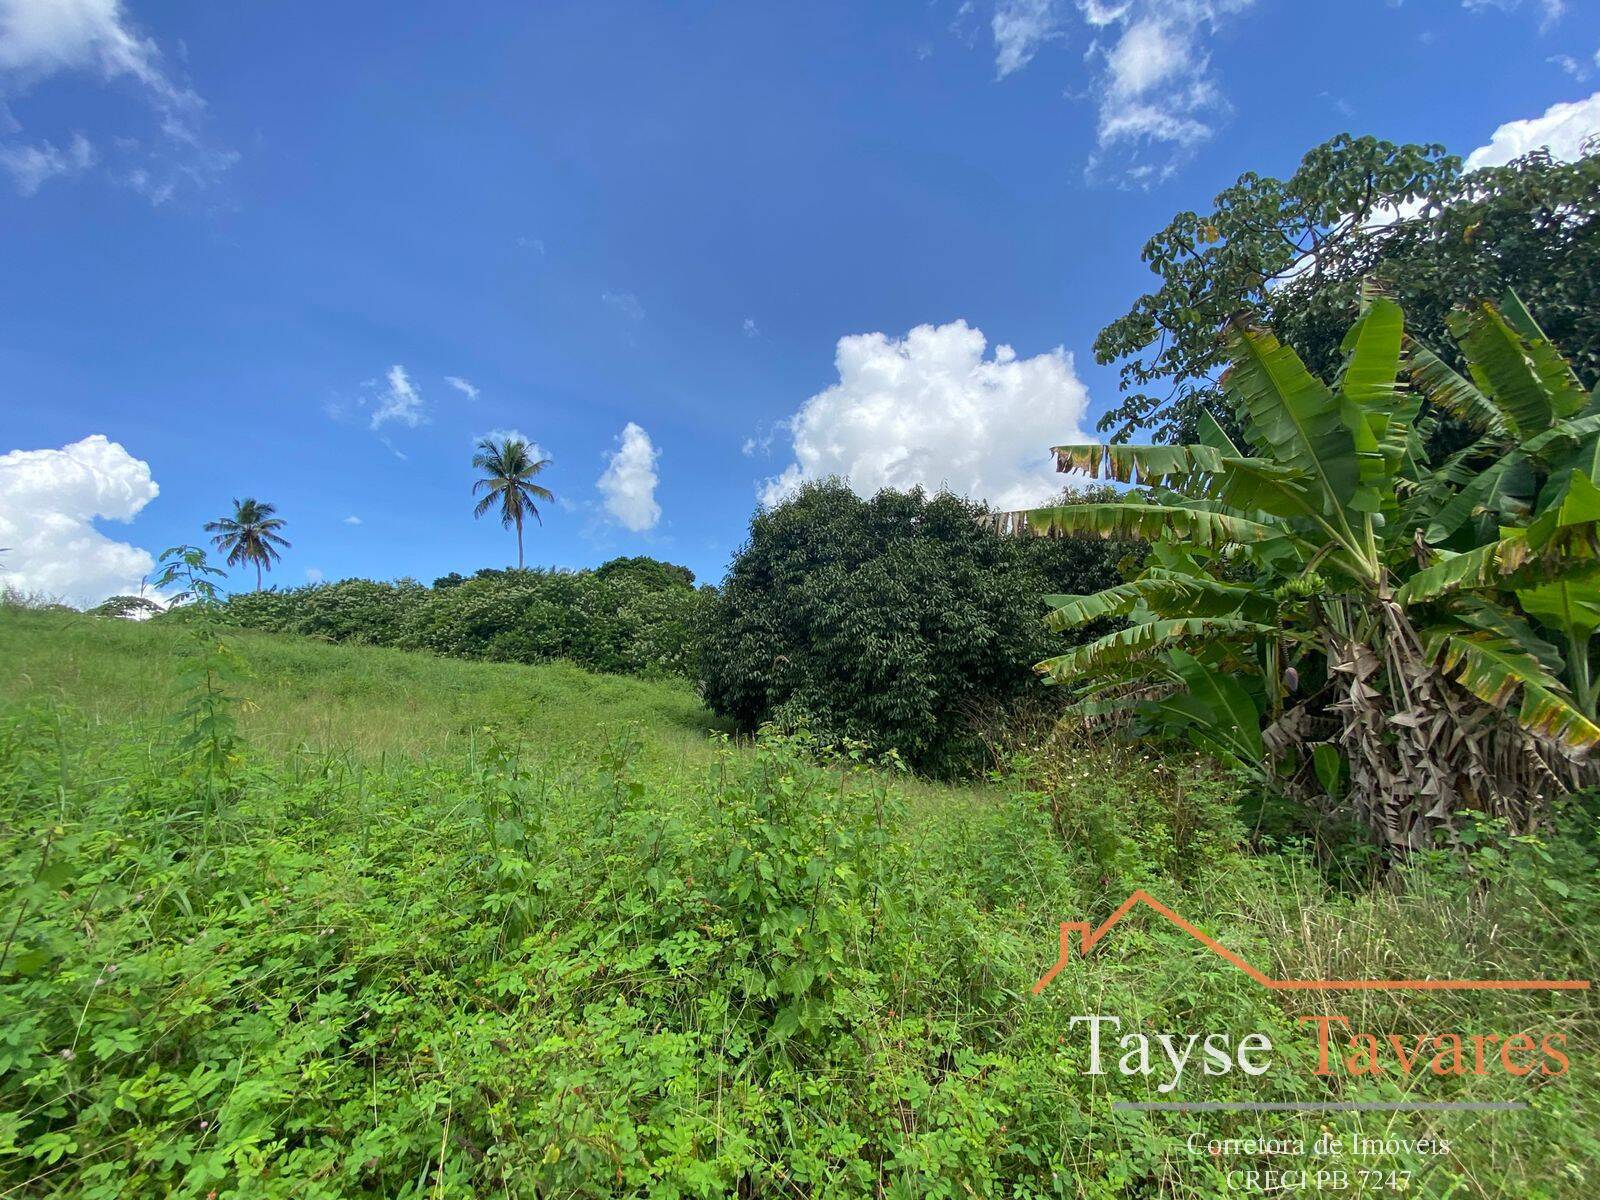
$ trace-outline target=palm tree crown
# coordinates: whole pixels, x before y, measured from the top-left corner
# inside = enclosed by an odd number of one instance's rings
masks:
[[[213,543],[218,550],[227,552],[226,562],[230,567],[246,563],[254,563],[257,574],[257,591],[262,587],[262,568],[270,570],[273,562],[281,558],[276,547],[289,548],[291,544],[278,533],[286,525],[282,519],[275,516],[276,506],[249,498],[235,499],[233,515],[205,524],[204,531],[214,534]]]
[[[542,524],[542,519],[534,502],[535,498],[548,502],[554,501],[553,493],[532,481],[549,463],[548,459],[535,459],[531,444],[520,437],[505,436],[500,438],[486,437],[479,440],[472,465],[486,474],[473,484],[473,494],[485,493],[475,507],[474,516],[480,518],[497,506],[503,527],[517,529],[518,569],[523,567],[523,522],[528,513]]]

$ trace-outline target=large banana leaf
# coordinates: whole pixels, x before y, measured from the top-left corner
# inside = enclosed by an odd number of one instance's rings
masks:
[[[1522,440],[1549,429],[1555,421],[1578,410],[1581,403],[1569,407],[1540,374],[1524,342],[1492,304],[1480,300],[1451,313],[1446,323],[1464,350],[1471,373],[1480,390],[1493,396],[1512,433]]]
[[[1059,682],[1068,682],[1082,673],[1152,655],[1171,645],[1193,638],[1217,639],[1281,634],[1277,626],[1229,618],[1184,617],[1175,619],[1160,619],[1130,626],[1037,664],[1035,670]]]
[[[1161,707],[1169,717],[1177,717],[1187,728],[1192,741],[1203,750],[1257,771],[1264,770],[1265,752],[1261,731],[1261,712],[1247,690],[1235,679],[1182,650],[1174,648],[1168,652],[1168,660],[1186,686],[1186,692],[1163,701]]]
[[[1059,473],[1082,472],[1094,478],[1132,484],[1164,482],[1175,479],[1184,479],[1216,471],[1222,454],[1209,446],[1129,445],[1096,443],[1052,447]]]
[[[1504,708],[1520,694],[1521,700],[1516,719],[1526,728],[1547,736],[1576,753],[1600,744],[1600,729],[1574,705],[1561,685],[1536,658],[1512,642],[1479,634],[1466,634],[1437,630],[1425,637],[1429,651],[1442,671],[1480,699],[1497,708]]]
[[[1492,435],[1505,436],[1509,431],[1506,414],[1473,383],[1461,376],[1424,346],[1413,340],[1407,339],[1408,370],[1414,387],[1431,405],[1473,428]]]
[[[1394,486],[1412,408],[1400,406],[1396,378],[1400,362],[1404,322],[1399,306],[1385,296],[1368,297],[1363,313],[1344,339],[1343,348],[1346,356],[1339,382],[1342,418],[1351,435],[1356,456],[1359,485],[1349,502],[1358,512],[1377,512],[1395,508]],[[1398,425],[1397,437],[1391,436],[1391,425]]]
[[[1508,325],[1523,340],[1525,352],[1550,396],[1555,413],[1564,417],[1579,413],[1587,407],[1587,399],[1575,372],[1539,326],[1514,291],[1508,290],[1501,299],[1500,311]]]
[[[1231,364],[1224,381],[1249,414],[1248,437],[1271,460],[1304,474],[1315,489],[1320,510],[1346,529],[1345,507],[1359,485],[1355,446],[1335,395],[1306,369],[1299,357],[1268,331],[1257,329],[1237,319],[1230,324],[1227,335]]]
[[[1264,542],[1285,536],[1287,530],[1275,523],[1268,523],[1194,507],[1171,504],[1146,504],[1133,501],[1084,504],[1070,504],[1009,515],[1023,520],[1025,528],[1041,536],[1067,536],[1154,541],[1168,535],[1185,538],[1214,550],[1227,545]]]
[[[1213,492],[1218,501],[1229,508],[1281,517],[1320,517],[1323,512],[1320,493],[1316,491],[1312,480],[1302,471],[1262,458],[1229,457],[1221,460],[1221,471],[1214,479]]]
[[[1427,527],[1425,537],[1431,544],[1443,543],[1472,518],[1486,514],[1492,518],[1491,529],[1531,514],[1536,483],[1529,462],[1519,451],[1513,451],[1480,472],[1442,506]]]
[[[1458,554],[1442,552],[1439,560],[1414,575],[1395,591],[1394,599],[1404,606],[1437,599],[1458,591],[1486,588],[1510,591],[1564,579],[1586,578],[1600,574],[1600,566],[1594,559],[1570,558],[1557,553],[1542,557],[1535,547],[1530,546],[1525,530],[1508,530],[1498,541]]]
[[[1594,575],[1549,583],[1516,590],[1517,599],[1523,610],[1549,627],[1568,636],[1578,643],[1586,642],[1600,627],[1600,570]]]
[[[1158,617],[1235,615],[1248,608],[1252,619],[1266,619],[1270,614],[1270,601],[1257,590],[1245,585],[1229,585],[1211,577],[1156,568],[1149,570],[1138,579],[1091,594],[1078,596],[1046,596],[1045,601],[1054,609],[1045,619],[1052,630],[1064,631],[1100,618],[1126,615],[1141,603]]]

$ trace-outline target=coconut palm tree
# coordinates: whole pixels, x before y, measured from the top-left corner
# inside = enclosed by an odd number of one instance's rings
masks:
[[[275,506],[249,498],[235,499],[233,515],[205,524],[204,531],[214,534],[212,541],[217,550],[226,552],[226,562],[229,567],[253,562],[257,573],[257,591],[262,587],[262,569],[270,570],[273,562],[280,558],[277,547],[289,548],[291,544],[278,533],[286,523],[275,515]]]
[[[529,513],[542,524],[542,519],[534,502],[535,498],[548,502],[554,501],[553,493],[532,481],[549,463],[548,459],[535,459],[532,445],[524,439],[514,436],[481,438],[471,464],[486,474],[473,484],[473,494],[485,493],[474,509],[475,517],[480,518],[497,506],[503,527],[517,529],[518,569],[523,568],[523,523]]]

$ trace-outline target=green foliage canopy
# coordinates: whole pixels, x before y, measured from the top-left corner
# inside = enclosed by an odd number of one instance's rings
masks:
[[[1161,283],[1100,332],[1094,347],[1098,362],[1122,361],[1123,400],[1099,425],[1119,442],[1143,425],[1161,442],[1188,443],[1197,439],[1199,413],[1210,412],[1233,434],[1240,418],[1224,396],[1218,373],[1228,362],[1224,330],[1230,317],[1246,308],[1257,313],[1315,374],[1329,378],[1342,362],[1341,339],[1356,311],[1362,279],[1380,275],[1404,309],[1411,334],[1461,366],[1447,338],[1446,319],[1455,304],[1514,289],[1540,318],[1551,341],[1590,385],[1600,376],[1600,155],[1565,164],[1540,151],[1503,166],[1463,172],[1461,162],[1435,145],[1397,145],[1369,137],[1339,136],[1311,150],[1287,180],[1247,172],[1216,197],[1211,213],[1181,212],[1145,245],[1142,257]]]
[[[691,572],[675,565],[643,558],[614,561],[595,571],[484,570],[470,579],[445,575],[431,589],[411,580],[384,582],[354,579],[293,589],[234,594],[226,605],[229,618],[246,627],[352,642],[430,651],[451,656],[528,663],[564,658],[595,671],[653,676],[688,674],[706,590],[690,587]]]
[[[1117,581],[1116,562],[1130,547],[1070,542],[1042,543],[1001,538],[981,520],[985,510],[955,496],[885,490],[865,501],[839,481],[808,484],[788,501],[757,514],[709,617],[699,674],[709,706],[748,732],[767,722],[807,726],[820,737],[861,741],[880,751],[894,749],[912,766],[937,773],[959,770],[974,761],[973,719],[1038,695],[1027,664],[1045,653],[1051,642],[1040,624],[1039,593],[1070,588],[1089,590]]]

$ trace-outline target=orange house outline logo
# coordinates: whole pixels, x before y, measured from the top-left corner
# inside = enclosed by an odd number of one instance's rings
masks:
[[[1273,990],[1406,990],[1417,991],[1484,990],[1559,991],[1590,989],[1590,982],[1583,980],[1443,980],[1431,979],[1377,980],[1349,979],[1297,980],[1272,978],[1139,888],[1133,892],[1102,924],[1093,929],[1086,921],[1060,922],[1060,952],[1057,961],[1032,987],[1032,994],[1037,995],[1066,967],[1071,957],[1071,933],[1078,932],[1082,945],[1080,956],[1086,956],[1137,904],[1146,906],[1264,987]]]

